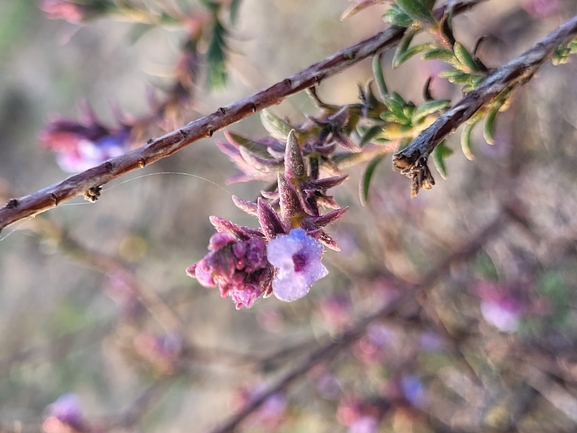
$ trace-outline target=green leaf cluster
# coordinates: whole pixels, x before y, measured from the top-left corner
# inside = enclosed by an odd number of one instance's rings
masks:
[[[400,148],[404,147],[435,121],[446,109],[450,105],[450,100],[436,100],[432,99],[426,100],[418,106],[411,102],[405,100],[397,92],[388,92],[383,73],[380,59],[376,58],[373,63],[373,71],[378,91],[378,96],[374,93],[370,83],[361,92],[361,99],[365,115],[363,120],[356,129],[360,137],[360,145],[364,146],[367,142],[384,143],[398,141]],[[369,162],[363,173],[360,190],[361,202],[365,204],[367,200],[371,182],[377,166],[384,159],[381,155]],[[436,155],[440,165],[444,169],[443,158],[453,152],[442,146]],[[446,170],[442,169],[442,175],[446,176]]]
[[[432,13],[435,0],[397,0],[386,13],[383,17],[384,21],[396,26],[408,28],[412,26],[424,28],[434,27],[437,23],[437,22]]]

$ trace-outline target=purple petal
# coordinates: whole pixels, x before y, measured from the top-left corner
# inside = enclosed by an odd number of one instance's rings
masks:
[[[273,292],[278,299],[289,302],[296,300],[306,295],[314,282],[327,275],[328,271],[321,261],[323,250],[322,246],[302,229],[292,229],[289,235],[281,235],[272,240],[267,247],[268,261],[277,268],[277,273],[273,281]]]

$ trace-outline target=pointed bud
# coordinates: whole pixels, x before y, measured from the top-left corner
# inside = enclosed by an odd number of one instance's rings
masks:
[[[323,227],[341,218],[348,209],[348,207],[344,207],[336,210],[331,211],[325,214],[314,219],[314,225],[318,227]]]
[[[339,111],[327,117],[326,121],[333,125],[333,126],[337,126],[341,127],[348,123],[349,119],[349,106],[343,106]]]
[[[333,238],[323,231],[321,231],[321,234],[318,240],[322,244],[328,248],[338,252],[341,250],[337,243]]]
[[[304,211],[297,191],[293,184],[287,180],[282,174],[278,174],[278,186],[280,201],[281,218],[288,219],[303,215]]]
[[[248,201],[241,199],[238,197],[233,195],[232,198],[233,202],[239,209],[252,216],[257,216],[257,207],[256,203]]]
[[[248,227],[240,226],[231,222],[216,216],[212,216],[208,218],[212,224],[219,233],[226,233],[230,234],[236,238],[240,240],[246,240],[252,237],[262,237],[262,234],[260,230]]]
[[[268,159],[258,156],[250,151],[244,147],[240,147],[239,150],[240,154],[246,163],[247,163],[255,170],[266,173],[272,173],[281,171],[282,167],[281,163],[276,161],[272,159]]]
[[[265,237],[269,241],[274,238],[279,234],[286,234],[287,232],[278,215],[277,214],[267,201],[259,197],[257,203],[257,213],[258,219]]]
[[[294,130],[291,130],[287,138],[285,157],[285,175],[288,179],[303,178],[306,174],[306,168],[300,145],[296,137]]]
[[[321,195],[321,196],[316,197],[316,201],[317,205],[330,209],[340,209],[340,205],[336,202],[332,196]]]
[[[306,182],[318,189],[328,189],[337,186],[347,179],[349,175],[342,175],[340,176],[336,176],[320,179],[314,179]]]

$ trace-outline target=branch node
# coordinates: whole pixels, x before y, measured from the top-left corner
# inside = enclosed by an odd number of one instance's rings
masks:
[[[148,145],[152,144],[155,140],[154,138],[151,138],[146,141],[146,145]]]
[[[13,209],[19,206],[19,202],[17,199],[13,198],[7,202],[6,207],[8,209]]]
[[[105,168],[108,173],[113,173],[114,169],[114,164],[112,162],[108,161],[106,162],[105,163]]]
[[[257,111],[257,107],[255,103],[252,103],[251,105],[251,109],[252,113],[256,113]]]
[[[292,85],[292,80],[288,78],[286,78],[283,80],[283,84],[287,86],[287,87],[291,87]]]
[[[96,187],[92,187],[85,191],[84,195],[83,195],[85,200],[90,202],[93,203],[97,201],[101,194],[102,187],[100,186],[94,186]]]
[[[189,134],[186,130],[182,129],[179,129],[179,134],[180,132],[181,138],[182,140],[186,140],[188,138]]]
[[[219,113],[217,114],[224,115],[226,114],[226,109],[224,107],[220,107],[220,109],[219,107],[217,111]]]
[[[212,128],[209,128],[207,132],[208,137],[212,137],[214,132]]]
[[[138,161],[138,165],[141,169],[145,167],[146,166],[146,162],[145,158],[140,158]]]
[[[55,195],[57,194],[51,193],[51,197],[54,202],[54,206],[58,206],[59,202],[59,198]]]

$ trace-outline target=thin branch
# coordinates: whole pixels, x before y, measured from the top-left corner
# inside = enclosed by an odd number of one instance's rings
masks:
[[[406,29],[394,26],[364,41],[345,49],[302,71],[248,97],[218,109],[214,113],[189,123],[184,127],[149,141],[146,145],[120,156],[109,160],[99,165],[25,197],[12,199],[0,210],[0,230],[16,222],[36,215],[55,207],[64,202],[81,195],[90,201],[95,201],[100,193],[101,186],[123,175],[151,164],[174,153],[203,138],[211,137],[213,133],[248,117],[265,108],[278,104],[291,95],[319,84],[322,80],[337,74],[364,59],[379,53],[395,45],[403,36]],[[450,7],[454,13],[464,11],[486,0],[452,0],[434,12],[440,16]]]
[[[517,58],[493,72],[487,79],[474,90],[470,92],[422,133],[407,147],[394,155],[393,162],[396,167],[413,180],[413,196],[424,185],[423,181],[430,178],[430,173],[426,164],[428,157],[437,145],[448,135],[468,120],[484,106],[489,103],[506,90],[525,84],[530,79],[540,66],[550,58],[558,47],[571,41],[577,34],[577,18],[576,16]]]

